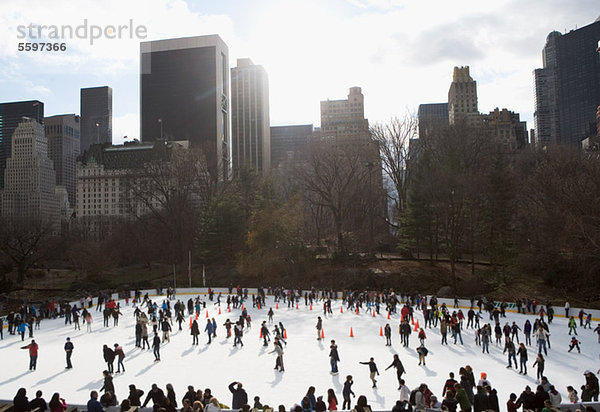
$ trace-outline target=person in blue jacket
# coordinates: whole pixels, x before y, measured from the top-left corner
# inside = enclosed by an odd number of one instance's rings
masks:
[[[213,332],[213,325],[210,319],[207,319],[207,323],[204,331],[207,332],[208,336],[208,340],[207,344],[210,344]]]

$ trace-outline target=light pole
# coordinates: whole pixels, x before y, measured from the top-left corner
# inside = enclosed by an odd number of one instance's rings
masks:
[[[99,144],[99,127],[100,123],[98,122],[96,122],[95,125],[96,125],[97,133],[97,144]]]
[[[162,118],[159,118],[158,121],[160,124],[160,132],[161,130],[160,137],[162,141],[163,139],[163,123]]]

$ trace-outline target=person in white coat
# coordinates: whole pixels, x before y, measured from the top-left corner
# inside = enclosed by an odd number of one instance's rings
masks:
[[[221,412],[221,409],[218,401],[216,397],[212,397],[209,402],[207,406],[205,406],[204,411],[207,412]]]

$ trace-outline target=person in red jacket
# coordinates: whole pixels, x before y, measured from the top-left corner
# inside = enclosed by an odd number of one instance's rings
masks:
[[[29,370],[36,370],[36,367],[38,355],[38,344],[34,341],[36,340],[32,340],[30,344],[25,346],[21,347],[21,349],[28,349],[29,351],[30,359]]]

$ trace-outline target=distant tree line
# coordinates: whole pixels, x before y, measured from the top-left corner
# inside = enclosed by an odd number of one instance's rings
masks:
[[[600,160],[580,151],[563,147],[506,153],[484,128],[471,128],[460,125],[433,128],[425,138],[417,140],[417,119],[408,116],[372,126],[370,139],[350,142],[313,138],[302,161],[287,161],[263,176],[249,170],[237,170],[233,179],[219,183],[210,178],[203,154],[198,149],[182,150],[168,160],[146,164],[139,174],[145,177],[129,186],[129,218],[104,219],[100,232],[91,237],[85,226],[76,219],[59,239],[52,237],[42,222],[1,222],[0,227],[0,276],[12,271],[18,273],[17,283],[22,283],[27,270],[36,267],[69,266],[94,279],[115,268],[134,264],[146,266],[150,274],[157,263],[173,265],[185,273],[189,252],[194,262],[227,266],[237,273],[265,282],[279,282],[283,279],[300,279],[316,266],[317,258],[348,264],[385,252],[401,254],[404,258],[450,262],[450,287],[457,288],[456,264],[470,262],[473,276],[507,284],[524,279],[540,279],[579,294],[598,293],[600,274]]]

